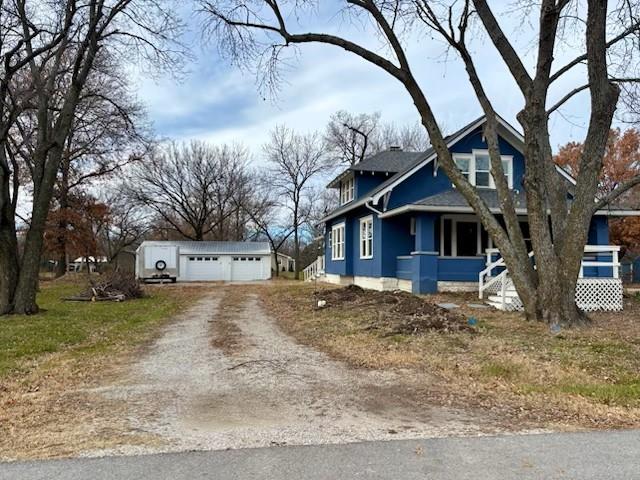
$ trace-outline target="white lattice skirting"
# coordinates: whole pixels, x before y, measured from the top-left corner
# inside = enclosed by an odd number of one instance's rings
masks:
[[[623,287],[621,279],[609,278],[582,278],[578,280],[576,288],[576,303],[579,308],[584,311],[621,311],[623,308]]]
[[[576,287],[576,305],[582,310],[587,312],[598,311],[623,311],[623,287],[621,279],[609,278],[579,278]],[[523,311],[523,305],[518,296],[514,296],[505,298],[504,310],[513,311]],[[490,293],[499,295],[502,279],[499,279],[487,289]],[[511,286],[511,281],[507,280],[509,286]]]

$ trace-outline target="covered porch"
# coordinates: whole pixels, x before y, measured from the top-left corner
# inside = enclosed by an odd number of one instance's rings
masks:
[[[479,291],[479,296],[498,308],[518,310],[522,307],[509,277],[504,262],[476,215],[441,212],[412,212],[413,216],[406,213],[405,220],[410,223],[411,233],[414,237],[413,251],[396,257],[396,275],[398,279],[410,281],[412,292],[417,294],[432,293],[439,291]],[[600,216],[593,219],[581,268],[577,299],[579,306],[585,310],[618,310],[622,308],[622,284],[620,277],[619,246],[608,245],[608,218]],[[522,216],[520,224],[526,242],[530,246],[529,229],[526,216]]]

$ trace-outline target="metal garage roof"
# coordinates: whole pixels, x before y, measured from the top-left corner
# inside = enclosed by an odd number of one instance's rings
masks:
[[[250,242],[202,241],[144,241],[141,246],[178,246],[180,254],[242,254],[265,255],[272,254],[269,242]]]

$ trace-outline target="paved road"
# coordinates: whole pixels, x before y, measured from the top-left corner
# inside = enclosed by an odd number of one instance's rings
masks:
[[[404,480],[420,479],[457,480],[526,480],[530,479],[623,480],[640,479],[640,431],[610,432],[437,439],[360,443],[356,444],[267,448],[122,457],[99,458],[0,464],[0,479],[23,480],[136,479],[171,480],[195,479],[238,480],[266,479],[275,480],[383,479]]]

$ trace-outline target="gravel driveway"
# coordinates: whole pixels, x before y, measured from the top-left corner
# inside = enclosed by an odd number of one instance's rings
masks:
[[[487,421],[462,412],[424,405],[416,387],[400,372],[353,369],[293,340],[282,332],[260,307],[257,297],[242,286],[216,286],[202,299],[168,326],[151,348],[115,383],[95,390],[106,399],[126,403],[131,432],[148,435],[159,440],[147,446],[123,445],[115,450],[86,452],[90,455],[144,453],[161,451],[206,450],[291,444],[336,443],[464,434],[496,433]]]

